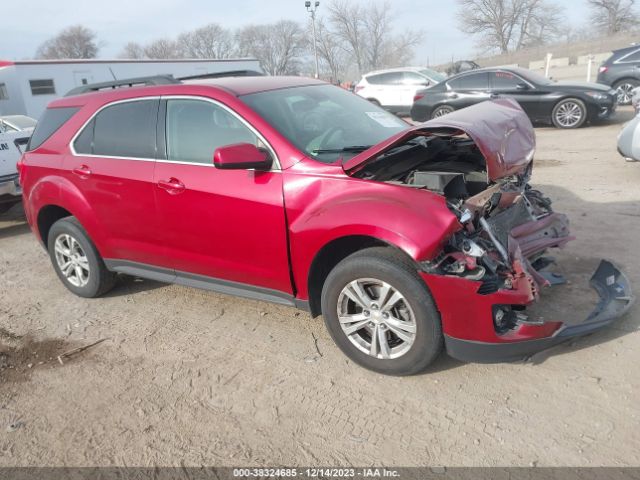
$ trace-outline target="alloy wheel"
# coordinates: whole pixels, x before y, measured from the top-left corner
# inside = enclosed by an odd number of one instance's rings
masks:
[[[568,101],[561,104],[557,110],[555,114],[556,119],[557,123],[563,127],[568,128],[574,127],[580,123],[582,119],[583,113],[581,106],[577,103],[572,101]]]
[[[70,284],[76,287],[83,287],[88,284],[90,274],[89,261],[84,251],[79,243],[75,238],[68,234],[61,234],[56,238],[54,246],[55,255],[57,266]]]
[[[409,304],[401,292],[386,282],[371,278],[361,278],[351,282],[343,288],[338,298],[337,310],[339,322],[343,332],[354,346],[364,353],[372,357],[380,359],[395,359],[407,353],[413,344],[416,336],[416,322],[414,313]]]
[[[436,109],[434,113],[433,114],[433,118],[436,118],[441,117],[450,113],[452,113],[453,110],[449,108],[446,108],[443,107]]]
[[[632,91],[634,90],[635,86],[629,83],[623,83],[617,87],[618,104],[623,105],[627,105],[631,103],[632,95]]]

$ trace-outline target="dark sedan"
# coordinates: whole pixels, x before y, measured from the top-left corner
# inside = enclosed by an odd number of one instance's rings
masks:
[[[487,68],[459,74],[429,88],[419,91],[414,98],[411,116],[414,121],[422,122],[483,101],[498,97],[509,97],[518,101],[533,123],[551,123],[558,128],[577,128],[588,122],[605,119],[615,111],[617,104],[616,92],[610,88],[594,83],[558,83],[534,72],[519,68]]]

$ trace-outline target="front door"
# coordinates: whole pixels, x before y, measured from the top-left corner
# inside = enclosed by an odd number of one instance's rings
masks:
[[[218,147],[238,143],[251,143],[260,147],[268,147],[240,117],[221,104],[205,99],[163,99],[164,124],[165,160],[158,161],[154,177],[157,208],[163,225],[161,237],[178,276],[196,282],[231,282],[263,289],[292,294],[281,174],[275,162],[272,171],[238,170],[218,170],[213,165],[213,154]]]
[[[540,103],[539,99],[540,93],[535,87],[517,75],[507,71],[496,71],[490,73],[490,77],[492,93],[498,95],[512,98],[517,101],[530,118],[535,118],[539,116],[539,109]]]

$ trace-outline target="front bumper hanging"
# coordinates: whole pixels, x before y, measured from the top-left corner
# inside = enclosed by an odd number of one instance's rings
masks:
[[[448,354],[453,357],[462,361],[488,363],[523,360],[534,354],[567,341],[573,338],[593,333],[607,326],[628,311],[635,299],[632,293],[630,283],[626,275],[611,262],[607,260],[602,260],[590,280],[590,285],[598,294],[600,298],[593,310],[583,322],[569,325],[565,324],[555,331],[552,336],[531,340],[497,343],[481,342],[459,339],[445,335],[445,343]]]

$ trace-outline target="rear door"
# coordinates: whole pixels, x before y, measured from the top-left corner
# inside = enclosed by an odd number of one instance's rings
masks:
[[[447,82],[447,92],[445,95],[446,98],[444,103],[452,106],[456,109],[464,108],[489,99],[491,95],[489,85],[489,74],[486,72],[479,72],[475,73],[468,73],[452,79]]]
[[[103,108],[82,128],[72,142],[72,153],[64,158],[64,170],[67,177],[84,196],[104,235],[100,243],[102,257],[106,259],[162,266],[168,266],[163,245],[159,240],[158,220],[155,207],[153,176],[156,151],[156,132],[159,98],[148,98],[114,103]]]
[[[272,171],[238,170],[218,170],[213,165],[213,156],[216,148],[237,143],[251,143],[274,152],[248,123],[227,107],[212,100],[197,97],[189,98],[164,99],[161,108],[164,120],[160,127],[164,160],[159,160],[155,173],[157,207],[162,219],[163,226],[160,237],[165,244],[179,283],[203,285],[199,282],[230,288],[244,288],[248,285],[261,288],[262,293],[284,292],[290,296],[292,292],[288,258],[287,227],[285,217],[281,174],[275,158]]]
[[[506,71],[494,71],[490,73],[491,92],[496,95],[504,96],[512,98],[517,101],[530,118],[536,118],[540,113],[540,91],[533,86],[533,85],[514,73]]]
[[[402,81],[403,77],[403,72],[388,72],[367,76],[367,82],[369,82],[371,94],[366,94],[367,98],[371,98],[377,100],[382,106],[387,108],[401,106],[401,93],[403,89]]]

